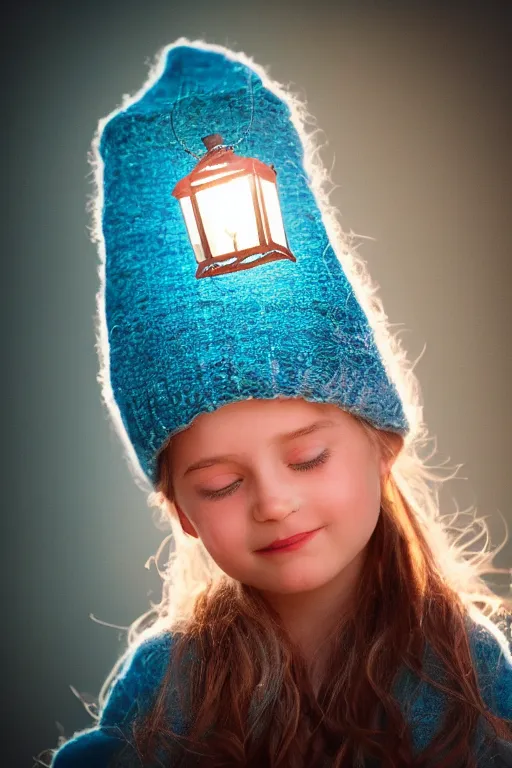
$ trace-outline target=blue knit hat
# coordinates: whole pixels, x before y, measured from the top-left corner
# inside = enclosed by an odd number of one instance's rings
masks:
[[[370,323],[371,302],[357,282],[355,272],[349,280],[335,232],[312,176],[311,154],[298,103],[243,54],[183,39],[165,49],[142,91],[101,122],[96,140],[98,237],[102,259],[98,300],[100,375],[104,398],[136,469],[155,485],[158,453],[172,435],[187,427],[197,415],[236,401],[252,398],[300,397],[310,401],[333,403],[382,429],[405,435],[410,427],[391,362],[385,362],[375,323]],[[205,279],[196,279],[197,263],[179,203],[172,194],[178,182],[192,171],[197,161],[189,154],[203,155],[202,137],[218,133],[242,155],[274,167],[287,244],[296,261],[284,259]]]

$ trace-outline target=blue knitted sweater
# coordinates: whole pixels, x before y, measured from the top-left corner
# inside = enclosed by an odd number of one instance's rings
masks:
[[[172,634],[167,632],[144,641],[130,655],[111,690],[96,726],[77,733],[54,754],[50,768],[107,768],[120,765],[132,768],[142,765],[130,743],[130,727],[136,716],[148,711],[155,696],[168,664],[172,645]],[[490,632],[482,626],[472,624],[469,636],[472,653],[476,666],[480,689],[484,701],[489,710],[501,717],[512,719],[512,660],[508,649],[504,649]],[[419,751],[428,745],[442,723],[443,694],[407,671],[398,678],[395,692],[411,730],[415,749]],[[502,768],[512,765],[512,747],[499,740],[493,748],[478,748],[477,756],[478,768]],[[171,703],[170,723],[176,732],[184,734],[184,724],[177,707]],[[435,664],[428,672],[435,671]]]

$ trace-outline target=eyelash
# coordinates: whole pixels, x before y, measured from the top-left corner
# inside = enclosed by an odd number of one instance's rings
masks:
[[[313,460],[299,464],[295,464],[289,465],[296,471],[309,471],[325,463],[330,456],[330,452],[326,450]],[[224,498],[235,492],[238,488],[241,482],[240,479],[226,488],[215,491],[202,491],[201,494],[210,499],[215,499]]]

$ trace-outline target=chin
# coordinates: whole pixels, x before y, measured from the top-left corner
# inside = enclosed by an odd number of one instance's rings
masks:
[[[295,594],[307,592],[321,588],[331,581],[331,577],[322,577],[318,574],[308,574],[298,571],[297,573],[281,573],[278,581],[276,578],[269,580],[268,584],[259,586],[260,589],[277,594]]]

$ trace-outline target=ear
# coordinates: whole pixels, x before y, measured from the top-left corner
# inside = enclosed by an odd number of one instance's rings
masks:
[[[402,436],[396,433],[386,432],[386,442],[388,449],[385,456],[381,449],[380,465],[381,477],[387,477],[390,473],[393,465],[404,445],[404,440]]]
[[[177,511],[181,526],[184,532],[189,535],[195,538],[200,538],[197,532],[188,518],[176,502],[173,503]]]

